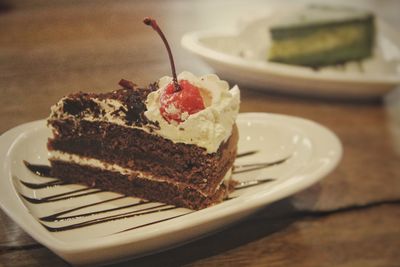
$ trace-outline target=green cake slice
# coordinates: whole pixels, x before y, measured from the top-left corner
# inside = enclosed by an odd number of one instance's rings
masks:
[[[372,13],[362,11],[348,8],[319,6],[308,6],[299,12],[281,20],[270,27],[271,44],[267,57],[269,61],[297,65],[313,67],[320,67],[345,63],[349,61],[358,61],[372,56],[372,52],[374,43],[374,17]]]

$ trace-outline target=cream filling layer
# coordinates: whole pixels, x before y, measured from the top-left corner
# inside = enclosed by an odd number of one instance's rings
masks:
[[[63,161],[85,166],[97,168],[108,171],[117,172],[123,175],[134,175],[141,179],[154,181],[163,183],[167,183],[175,185],[183,185],[191,188],[197,191],[204,196],[207,197],[209,196],[200,190],[194,188],[188,184],[180,182],[175,182],[155,177],[155,176],[145,172],[135,171],[123,167],[119,165],[115,164],[106,163],[97,159],[85,157],[74,154],[67,153],[59,151],[50,151],[50,159]],[[228,183],[231,178],[232,168],[227,171],[227,172],[219,185],[216,190],[218,190],[222,183]]]

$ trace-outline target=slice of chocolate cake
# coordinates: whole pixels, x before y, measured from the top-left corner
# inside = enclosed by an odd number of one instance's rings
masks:
[[[230,89],[228,84],[214,75],[209,75],[199,78],[188,72],[183,72],[178,77],[180,89],[175,91],[173,78],[166,77],[144,89],[124,80],[120,82],[123,88],[104,94],[75,93],[65,97],[53,106],[47,125],[52,129],[53,137],[49,139],[48,145],[53,176],[71,183],[78,183],[145,199],[195,209],[200,209],[220,202],[229,191],[229,183],[237,149],[238,133],[235,121],[239,109],[240,95],[238,87]]]

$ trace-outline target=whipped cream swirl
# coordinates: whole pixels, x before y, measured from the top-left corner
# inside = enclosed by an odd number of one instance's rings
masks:
[[[181,123],[170,123],[161,116],[160,109],[160,98],[163,91],[172,81],[171,77],[164,77],[159,80],[159,89],[149,94],[146,103],[147,110],[144,115],[150,120],[159,123],[160,129],[156,130],[157,134],[176,143],[180,143],[193,144],[205,148],[208,153],[213,153],[217,151],[222,142],[226,141],[230,136],[239,110],[240,100],[240,93],[239,89],[236,85],[230,90],[227,81],[223,81],[213,74],[198,77],[189,72],[183,72],[178,75],[178,80],[186,80],[200,89],[203,95],[209,95],[210,99],[206,105],[205,109],[190,115]]]

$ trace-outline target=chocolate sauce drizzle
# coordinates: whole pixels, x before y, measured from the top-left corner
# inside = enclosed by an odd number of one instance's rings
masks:
[[[236,155],[236,158],[239,158],[247,156],[253,155],[259,152],[255,150],[254,151],[250,151],[241,153]]]
[[[64,226],[58,227],[51,227],[47,225],[42,223],[42,224],[47,230],[51,232],[55,232],[75,229],[89,226],[112,221],[120,219],[124,219],[136,216],[140,216],[150,214],[152,213],[165,211],[169,210],[176,209],[177,207],[164,204],[154,207],[148,208],[137,211],[125,212],[120,214],[108,216],[103,218],[94,219],[80,223],[72,224]],[[167,206],[169,207],[164,207]]]
[[[275,161],[271,162],[259,163],[247,164],[239,165],[235,165],[235,167],[233,173],[236,174],[253,171],[263,169],[269,167],[270,167],[281,164],[287,161],[291,156],[288,156],[288,157]]]
[[[51,167],[46,165],[42,165],[32,164],[24,160],[23,162],[26,167],[32,172],[37,175],[43,177],[51,177]]]
[[[117,200],[124,199],[122,198],[127,198],[127,196],[121,196],[119,197],[113,198],[102,201],[97,202],[81,206],[67,210],[42,217],[38,218],[42,221],[49,222],[54,222],[77,218],[82,217],[88,216],[105,212],[110,211],[111,209],[94,212],[89,213],[85,213],[74,216],[67,216],[63,217],[61,216],[78,210],[79,210],[90,207],[99,205]],[[139,205],[140,201],[139,203],[132,204],[129,206],[132,206]],[[113,209],[116,210],[122,208],[126,208],[125,206],[117,208]]]
[[[41,189],[56,186],[61,185],[65,185],[66,183],[60,180],[56,180],[48,182],[36,184],[37,183],[31,183],[24,181],[20,180],[21,183],[26,187],[32,189]]]
[[[188,214],[192,213],[195,211],[191,211],[183,214],[170,217],[168,217],[164,219],[159,220],[148,223],[134,227],[123,230],[115,233],[116,234],[129,231],[140,228],[151,225],[162,222],[176,218],[181,217]]]
[[[73,198],[91,195],[92,194],[96,194],[100,192],[105,192],[104,190],[100,189],[87,188],[83,188],[63,193],[54,195],[42,198],[31,198],[21,194],[20,195],[27,201],[34,204],[39,204],[52,202],[70,199]],[[80,194],[76,194],[76,193],[85,192]]]
[[[244,181],[239,183],[235,186],[235,190],[239,190],[251,187],[262,184],[274,181],[276,179],[272,178],[263,178],[265,179],[252,180],[248,181]]]
[[[106,203],[120,200],[126,198],[130,197],[123,195],[116,197],[88,204],[83,205],[38,218],[39,222],[50,232],[56,232],[76,229],[117,220],[173,210],[179,208],[174,206],[166,204],[144,200],[116,207],[103,209],[90,212],[85,212],[74,215],[67,215],[74,212]],[[32,204],[38,204],[49,203],[77,198],[101,193],[105,190],[87,187],[78,189],[41,198],[33,198],[19,193],[24,200]],[[239,165],[235,166],[234,174],[239,173],[249,172],[281,164],[288,160],[289,157],[280,160],[272,162],[249,164]],[[38,190],[53,187],[61,187],[70,184],[57,178],[47,182],[37,183],[27,182],[15,177],[24,187],[34,190]],[[51,178],[51,166],[32,164],[26,161],[22,161],[28,170],[40,177]],[[254,180],[241,182],[235,186],[235,191],[263,184],[276,180],[272,178]],[[132,230],[162,222],[176,218],[195,212],[194,210],[181,214],[164,218],[120,231],[115,234]],[[83,218],[131,208],[137,208],[131,211],[124,211],[116,214],[89,220],[78,223],[73,223],[74,219]],[[45,223],[60,222],[61,221],[73,222],[64,226],[52,227]],[[236,155],[238,158],[253,155],[259,151],[250,151]],[[230,196],[225,199],[228,200],[236,197]]]

